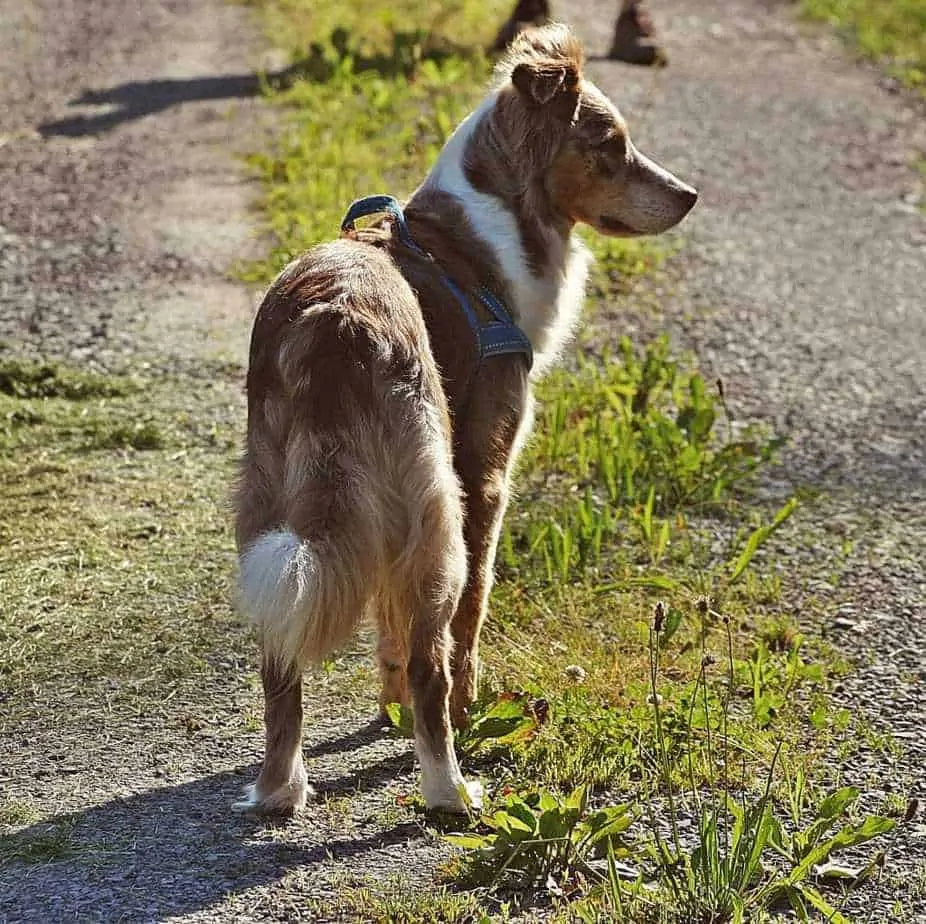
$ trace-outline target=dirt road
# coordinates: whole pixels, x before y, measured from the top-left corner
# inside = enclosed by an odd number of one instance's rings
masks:
[[[839,693],[849,705],[863,703],[906,748],[893,761],[864,750],[844,765],[843,775],[879,790],[923,792],[921,767],[926,759],[926,623],[923,619],[926,558],[926,234],[922,183],[910,165],[926,126],[921,106],[891,91],[871,69],[855,65],[819,29],[804,33],[780,6],[744,0],[661,0],[654,10],[670,48],[671,67],[651,73],[599,60],[590,72],[625,108],[639,145],[700,186],[701,198],[686,251],[660,295],[667,327],[723,380],[739,415],[768,421],[792,437],[786,468],[791,482],[767,486],[784,494],[796,485],[823,489],[800,528],[821,537],[790,551],[789,598],[796,610],[809,597],[826,601],[826,635],[863,660]],[[252,248],[248,187],[232,154],[250,147],[265,111],[253,100],[262,48],[244,11],[213,0],[126,4],[112,0],[0,0],[0,88],[0,338],[24,351],[115,368],[138,361],[175,368],[209,358],[243,362],[254,296],[226,277],[227,266]],[[370,701],[320,677],[307,693],[307,762],[323,800],[290,826],[274,828],[229,815],[227,806],[256,771],[261,729],[187,744],[156,718],[141,723],[170,778],[137,761],[139,723],[110,726],[59,742],[46,771],[35,773],[35,751],[55,740],[55,719],[20,731],[0,780],[4,792],[72,813],[81,844],[101,846],[52,863],[0,868],[0,922],[336,920],[342,884],[369,878],[425,882],[441,851],[394,798],[413,789],[414,767],[406,744],[386,741],[368,724]],[[872,920],[887,921],[896,896],[912,914],[926,913],[921,880],[926,842],[921,828],[895,851],[899,879],[880,887]],[[593,54],[606,48],[614,2],[562,2],[558,14],[581,25]],[[215,697],[258,702],[242,675],[232,672]],[[348,659],[340,673],[362,673],[362,659]],[[634,307],[612,309],[617,331]]]

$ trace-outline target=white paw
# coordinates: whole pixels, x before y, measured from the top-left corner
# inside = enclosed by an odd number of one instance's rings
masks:
[[[279,787],[274,791],[266,795],[262,793],[259,781],[246,787],[242,799],[233,803],[232,812],[277,815],[290,815],[303,809],[310,795],[314,796],[315,792],[304,779],[295,779]]]
[[[423,795],[428,809],[461,814],[471,814],[480,812],[482,808],[484,791],[481,783],[477,781],[467,782],[461,779],[456,785],[451,784],[440,788],[436,791],[429,792],[423,787]]]
[[[484,792],[484,788],[481,782],[476,780],[463,783],[469,802],[469,811],[475,813],[481,812],[483,806]]]
[[[257,794],[257,788],[256,784],[250,784],[245,786],[241,799],[232,804],[232,811],[238,813],[256,811],[256,807],[260,804],[260,800]]]

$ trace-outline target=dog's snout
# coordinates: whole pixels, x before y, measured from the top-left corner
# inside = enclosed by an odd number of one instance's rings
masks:
[[[698,191],[692,187],[684,185],[681,191],[681,197],[686,213],[692,209],[698,200]]]

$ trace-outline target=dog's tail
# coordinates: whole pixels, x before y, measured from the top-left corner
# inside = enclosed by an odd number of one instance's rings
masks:
[[[274,658],[282,665],[300,670],[310,661],[317,661],[344,642],[354,631],[361,614],[344,599],[345,583],[336,559],[325,553],[325,548],[303,539],[285,527],[259,536],[242,551],[240,557],[240,585],[242,606],[262,631],[264,656]]]

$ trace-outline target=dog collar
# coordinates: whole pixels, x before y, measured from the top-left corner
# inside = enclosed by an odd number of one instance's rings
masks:
[[[514,321],[501,299],[484,286],[475,290],[474,295],[488,311],[492,319],[484,323],[479,317],[470,299],[450,277],[442,272],[440,281],[461,306],[476,340],[480,364],[487,357],[509,354],[524,354],[529,370],[533,363],[533,350],[530,341]],[[356,219],[378,214],[387,214],[393,219],[401,242],[421,255],[436,263],[433,257],[419,246],[412,237],[402,209],[397,200],[389,195],[374,195],[357,200],[352,203],[341,224],[341,232],[354,231]]]

